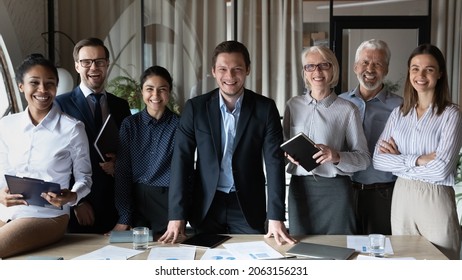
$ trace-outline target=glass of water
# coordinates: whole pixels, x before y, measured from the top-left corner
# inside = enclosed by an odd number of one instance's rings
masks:
[[[144,250],[148,249],[149,232],[149,228],[145,227],[136,227],[132,229],[133,235],[133,249],[140,250]]]
[[[369,251],[371,256],[378,257],[384,257],[385,255],[385,242],[386,238],[385,235],[379,234],[371,234],[367,237],[369,237]]]

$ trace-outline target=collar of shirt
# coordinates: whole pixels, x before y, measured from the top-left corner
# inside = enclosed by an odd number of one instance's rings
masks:
[[[173,113],[166,107],[163,114],[159,120],[158,120],[154,118],[147,112],[147,108],[144,108],[141,112],[141,119],[142,121],[145,125],[162,123],[163,122],[167,122],[170,120]]]
[[[219,93],[219,104],[222,115],[222,117],[224,113],[228,112],[234,115],[239,115],[242,104],[244,93],[242,93],[238,99],[237,99],[234,110],[231,112],[229,112],[227,107],[225,103],[222,95],[220,91]]]
[[[27,107],[25,111],[24,118],[24,123],[27,123],[27,127],[31,126],[34,127],[40,127],[40,126],[50,131],[54,131],[54,130],[58,123],[59,119],[59,118],[55,116],[61,112],[58,108],[58,106],[53,103],[52,107],[48,113],[37,126],[33,125],[32,121],[28,112],[29,108]]]
[[[364,102],[367,102],[377,100],[381,101],[382,103],[386,103],[386,100],[389,94],[390,94],[385,86],[384,86],[374,97],[367,101]],[[359,84],[356,88],[348,93],[349,97],[353,98],[354,97],[358,98],[362,100],[363,100],[362,96],[360,93],[360,88]]]
[[[335,94],[332,90],[331,93],[327,97],[319,101],[315,99],[311,96],[311,90],[309,93],[305,95],[305,99],[308,105],[309,104],[318,104],[323,106],[327,108],[331,106],[337,98],[337,94]]]
[[[81,83],[79,87],[80,87],[81,90],[85,97],[86,98],[88,98],[88,96],[93,93],[95,92],[91,90],[91,89],[87,87],[82,83]],[[101,91],[101,95],[102,93],[104,97],[102,98],[106,98],[106,92],[103,88],[103,91]]]
[[[80,87],[80,88],[86,99],[91,109],[93,114],[94,114],[95,106],[96,104],[94,98],[90,98],[90,94],[94,93],[92,90],[87,87],[82,83],[81,82]],[[100,103],[103,116],[103,121],[106,119],[109,113],[109,106],[107,103],[107,92],[103,89],[104,90],[100,93],[103,95],[100,100]]]

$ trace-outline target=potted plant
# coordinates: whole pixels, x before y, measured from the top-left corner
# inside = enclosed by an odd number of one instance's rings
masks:
[[[141,92],[140,85],[137,81],[130,77],[126,76],[118,76],[108,82],[108,90],[115,95],[124,99],[128,102],[130,109],[137,111],[142,110],[144,107],[140,93]]]

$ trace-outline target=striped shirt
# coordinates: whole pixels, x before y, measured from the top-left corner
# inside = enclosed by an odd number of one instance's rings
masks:
[[[431,183],[439,185],[454,186],[454,178],[458,156],[462,142],[462,120],[460,110],[454,105],[449,105],[439,117],[432,110],[431,105],[419,120],[417,117],[417,113],[415,108],[410,111],[407,116],[403,115],[398,107],[392,112],[383,132],[379,139],[375,149],[373,162],[376,169],[392,172],[396,175],[403,178]],[[378,148],[382,139],[387,141],[392,137],[397,145],[400,155],[388,154],[379,153]],[[416,166],[418,156],[436,152],[436,158],[423,166]]]
[[[358,108],[353,103],[337,97],[336,93],[331,93],[329,96],[320,101],[313,98],[309,94],[293,97],[287,102],[283,121],[284,137],[285,141],[298,133],[303,132],[317,144],[323,144],[339,152],[340,160],[339,164],[326,163],[319,166],[310,172],[308,172],[300,166],[289,163],[287,173],[294,175],[308,175],[313,174],[330,178],[339,175],[346,175],[351,176],[354,172],[366,169],[370,164],[371,160],[363,130]]]

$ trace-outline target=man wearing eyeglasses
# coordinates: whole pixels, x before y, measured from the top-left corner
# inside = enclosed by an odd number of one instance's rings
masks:
[[[80,41],[75,45],[73,53],[75,64],[75,69],[80,76],[81,82],[73,91],[57,96],[56,101],[63,111],[84,123],[90,146],[90,154],[92,166],[92,176],[93,182],[91,193],[73,209],[69,223],[69,232],[80,233],[107,233],[113,228],[119,218],[114,204],[114,181],[113,174],[116,155],[112,153],[104,155],[104,160],[100,157],[93,144],[100,130],[109,113],[119,128],[123,119],[131,114],[127,101],[105,91],[104,87],[109,63],[109,52],[103,41],[97,38],[88,38]]]
[[[401,105],[403,99],[399,96],[390,92],[388,88],[384,86],[384,80],[388,72],[388,68],[391,54],[387,44],[380,40],[373,39],[362,42],[356,52],[354,70],[360,83],[355,89],[341,94],[340,97],[350,101],[356,105],[359,109],[369,150],[372,156],[376,144],[390,114],[393,109]],[[387,235],[391,235],[391,224],[390,219],[392,195],[396,176],[389,172],[385,172],[374,169],[372,164],[365,170],[355,172],[352,177],[352,186],[354,190],[358,234],[364,234],[379,233]]]

